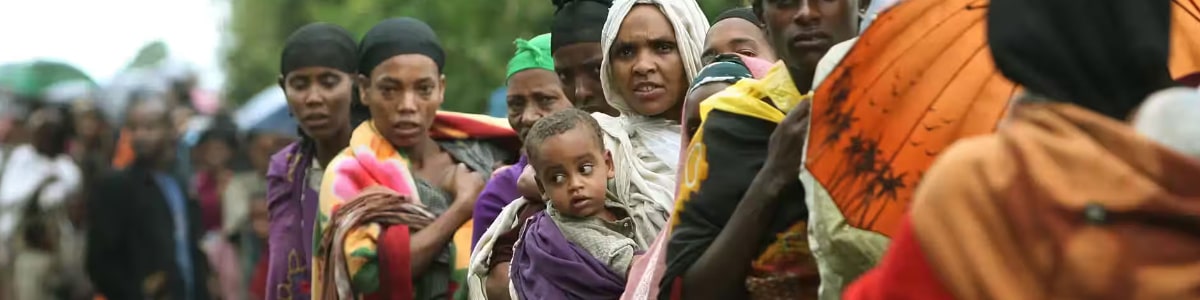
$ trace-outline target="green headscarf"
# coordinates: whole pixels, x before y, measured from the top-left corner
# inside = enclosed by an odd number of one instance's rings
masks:
[[[554,62],[550,50],[551,34],[547,33],[535,37],[529,40],[518,39],[514,42],[516,49],[514,56],[509,62],[506,78],[510,78],[514,74],[524,70],[536,68],[554,71]]]

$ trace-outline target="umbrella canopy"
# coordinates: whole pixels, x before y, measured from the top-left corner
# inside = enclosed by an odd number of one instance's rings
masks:
[[[94,87],[95,83],[87,74],[75,67],[64,63],[49,61],[34,61],[0,66],[0,85],[19,96],[32,98],[42,96],[46,89],[60,82],[73,81],[85,81]]]
[[[234,121],[241,130],[252,131],[269,132],[286,135],[295,135],[298,124],[290,115],[286,97],[282,89],[276,86],[272,86],[259,93],[246,102],[234,115]]]
[[[987,42],[985,29],[988,0],[906,0],[879,16],[840,64],[816,91],[813,101],[810,135],[806,165],[817,184],[836,206],[847,224],[855,228],[889,237],[894,233],[912,198],[912,194],[923,173],[942,150],[959,139],[992,132],[1018,87],[1003,77],[995,67]],[[1195,3],[1177,0],[1174,7],[1171,58],[1171,72],[1178,77],[1200,71],[1200,10]]]

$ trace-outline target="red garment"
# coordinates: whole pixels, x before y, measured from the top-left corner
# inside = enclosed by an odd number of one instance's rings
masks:
[[[381,273],[379,278],[381,282],[379,290],[363,297],[367,300],[412,300],[414,291],[412,283],[413,279],[409,271],[411,267],[410,256],[410,237],[408,225],[395,225],[384,229],[377,242],[379,262]],[[453,289],[449,294],[453,296]]]
[[[843,299],[848,300],[893,300],[914,299],[927,300],[954,299],[938,279],[921,248],[909,221],[906,215],[901,223],[896,236],[892,241],[889,249],[878,266],[862,276],[844,290]]]
[[[269,260],[268,258],[269,252],[267,251],[269,247],[263,247],[263,250],[256,264],[250,283],[250,287],[249,287],[252,299],[266,299],[266,281],[268,272]]]
[[[221,197],[225,186],[220,177],[210,172],[198,172],[195,178],[195,184],[197,199],[199,203],[201,215],[202,230],[206,232],[220,230],[222,223],[222,216]]]

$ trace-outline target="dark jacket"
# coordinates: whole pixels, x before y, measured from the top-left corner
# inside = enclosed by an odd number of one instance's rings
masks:
[[[88,207],[90,222],[88,233],[87,270],[98,292],[111,300],[136,299],[184,299],[185,287],[175,255],[176,243],[174,236],[175,224],[165,195],[150,172],[132,165],[126,170],[113,172],[102,176],[89,194]],[[192,259],[194,293],[192,300],[208,300],[209,264],[200,249],[201,231],[199,221],[199,208],[196,202],[189,199],[187,203],[188,229]],[[185,198],[187,194],[186,184],[179,182]]]

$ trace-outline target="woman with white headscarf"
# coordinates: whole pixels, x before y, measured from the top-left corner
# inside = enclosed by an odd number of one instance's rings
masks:
[[[664,226],[674,203],[676,173],[679,155],[682,109],[689,84],[702,67],[703,42],[709,26],[707,19],[695,1],[687,0],[629,0],[614,3],[603,31],[602,49],[606,51],[601,68],[601,80],[608,103],[621,113],[616,117],[593,113],[605,134],[605,143],[613,155],[616,171],[610,190],[640,215],[635,216],[638,228],[640,246],[646,247]]]
[[[616,173],[608,189],[622,205],[627,206],[635,227],[632,236],[637,250],[645,250],[665,226],[674,201],[675,178],[679,154],[682,107],[688,86],[701,67],[701,54],[708,21],[694,0],[626,0],[614,4],[610,10],[602,34],[601,48],[605,51],[601,71],[601,80],[607,102],[621,113],[619,117],[613,117],[600,113],[593,114],[604,133],[605,146],[611,153]],[[515,247],[510,269],[510,276],[514,294],[522,299],[616,299],[624,290],[626,270],[613,270],[583,249],[567,241],[593,238],[586,236],[563,236],[569,232],[543,227],[533,229],[527,228]]]

